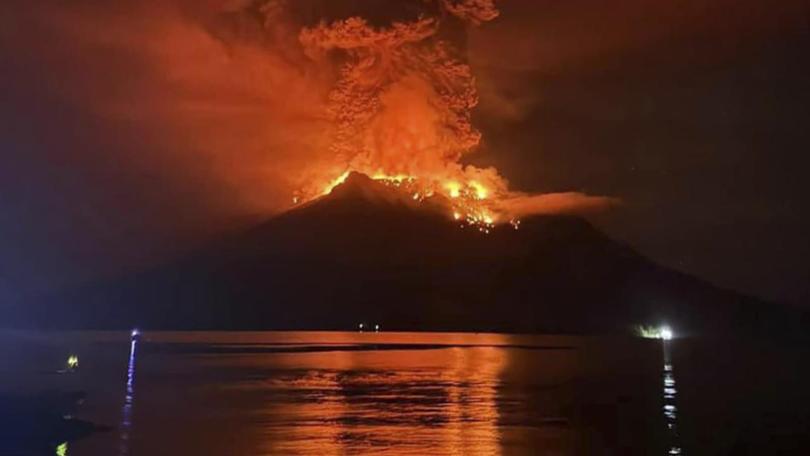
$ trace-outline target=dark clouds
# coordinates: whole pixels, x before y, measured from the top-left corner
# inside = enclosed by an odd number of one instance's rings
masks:
[[[373,1],[298,1],[294,17],[280,17],[263,29],[259,12],[244,1],[46,1],[11,1],[0,21],[1,95],[0,118],[0,273],[5,289],[43,290],[55,284],[106,274],[166,257],[210,235],[282,206],[301,179],[307,160],[324,152],[320,104],[332,74],[306,62],[290,40],[299,24],[313,24],[322,13],[336,17],[365,10],[376,22],[420,12],[410,1],[383,8]],[[610,231],[663,263],[701,275],[720,284],[767,296],[803,300],[808,298],[806,194],[808,95],[807,81],[808,13],[804,2],[700,1],[503,1],[501,18],[471,33],[467,44],[483,96],[475,119],[484,134],[484,145],[473,161],[498,167],[515,189],[530,191],[583,191],[620,197],[625,205],[597,220]]]
[[[480,115],[486,146],[479,159],[494,164],[519,187],[537,191],[570,189],[617,196],[626,203],[620,209],[597,218],[608,231],[665,264],[705,277],[721,285],[768,297],[810,302],[807,259],[810,246],[803,233],[810,229],[808,218],[801,208],[808,207],[810,190],[806,182],[810,90],[807,83],[808,63],[803,55],[810,46],[807,2],[596,2],[514,2],[503,2],[501,20],[473,36],[471,48],[484,91]],[[515,42],[521,43],[510,52],[497,52]]]

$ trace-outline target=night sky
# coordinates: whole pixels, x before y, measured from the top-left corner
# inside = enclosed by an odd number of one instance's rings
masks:
[[[515,188],[528,191],[578,191],[621,198],[623,205],[592,219],[600,228],[659,262],[716,284],[770,299],[810,306],[809,185],[806,178],[810,140],[810,7],[802,1],[585,1],[501,1],[499,19],[470,31],[465,46],[478,81],[481,101],[474,117],[485,138],[469,162],[496,166]],[[0,18],[0,302],[41,295],[62,287],[132,271],[169,259],[215,236],[262,219],[285,206],[307,162],[324,150],[314,103],[325,93],[320,75],[296,76],[298,53],[283,36],[258,39],[249,22],[223,27],[224,20],[245,9],[243,1],[10,1]]]

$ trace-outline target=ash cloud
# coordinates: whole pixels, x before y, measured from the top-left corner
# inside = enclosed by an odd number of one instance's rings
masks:
[[[272,0],[142,1],[107,2],[83,0],[68,3],[47,0],[40,2],[13,2],[14,17],[3,19],[3,54],[15,55],[20,77],[36,72],[40,90],[56,102],[69,104],[95,125],[100,144],[64,143],[65,153],[74,146],[99,168],[114,167],[116,172],[155,175],[167,188],[166,198],[176,198],[180,206],[219,217],[251,213],[269,213],[287,208],[294,192],[350,166],[392,173],[422,171],[492,179],[489,185],[505,193],[507,183],[492,169],[464,165],[461,158],[477,146],[481,137],[469,118],[478,101],[473,74],[453,40],[468,24],[479,25],[497,18],[498,12],[492,0],[395,1],[383,8],[375,1]]]
[[[122,145],[105,151],[122,165],[167,175],[178,181],[206,182],[212,200],[221,200],[217,193],[227,194],[233,200],[216,211],[267,211],[276,210],[294,185],[294,175],[324,148],[322,100],[328,85],[296,46],[297,37],[287,17],[261,23],[245,20],[254,8],[244,2],[222,1],[196,2],[186,1],[162,2],[157,1],[105,2],[82,0],[71,3],[48,1],[30,5],[20,2],[16,19],[26,25],[4,27],[4,52],[15,52],[22,73],[36,73],[41,87],[55,102],[68,103],[97,124],[137,137],[142,146],[136,153],[125,146],[130,137],[120,137]],[[26,52],[15,48],[19,42]]]
[[[588,195],[580,192],[560,192],[540,194],[521,194],[499,201],[499,210],[511,217],[518,217],[528,214],[587,214],[601,212],[620,206],[623,202],[618,198]]]
[[[5,146],[0,158],[0,176],[5,187],[0,202],[6,213],[22,214],[22,221],[6,224],[2,234],[19,241],[3,247],[3,254],[33,278],[61,275],[67,270],[104,270],[111,264],[144,264],[181,244],[189,244],[243,222],[242,217],[264,216],[288,208],[293,194],[325,172],[348,164],[371,167],[373,163],[392,162],[390,147],[402,147],[413,156],[390,169],[405,171],[412,166],[449,172],[488,182],[505,193],[506,181],[492,168],[467,166],[462,158],[477,145],[480,136],[468,117],[477,100],[463,39],[469,26],[488,27],[498,14],[490,0],[408,0],[387,2],[314,0],[284,1],[209,0],[37,1],[10,0],[0,20],[0,54],[7,63],[1,76]],[[359,154],[336,150],[334,98],[342,87],[346,62],[369,53],[370,46],[355,46],[333,34],[329,43],[330,24],[339,23],[406,39],[402,47],[388,46],[396,57],[371,95],[378,108],[361,143],[374,146]],[[344,94],[362,98],[364,91],[349,91]],[[397,73],[399,67],[414,70],[404,74]],[[18,188],[28,189],[20,198]]]
[[[310,161],[327,152],[322,101],[330,86],[297,46],[297,27],[285,19],[266,25],[251,19],[250,4],[230,1],[37,1],[6,1],[0,20],[0,55],[5,63],[0,79],[3,148],[0,152],[0,235],[0,269],[10,270],[9,282],[23,290],[38,290],[95,277],[124,267],[138,269],[175,254],[224,231],[248,224],[284,207]]]

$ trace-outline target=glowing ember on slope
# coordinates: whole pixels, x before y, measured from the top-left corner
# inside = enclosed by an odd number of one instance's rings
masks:
[[[479,183],[473,182],[463,186],[454,181],[444,184],[433,182],[407,175],[388,175],[376,172],[371,178],[377,182],[400,191],[405,195],[410,195],[411,199],[419,203],[438,195],[443,196],[447,202],[449,210],[455,220],[461,220],[467,225],[473,225],[480,228],[480,232],[489,233],[495,225],[497,217],[490,206],[492,202],[487,200],[489,193],[488,189]],[[323,190],[324,195],[329,194],[336,187],[346,181],[350,171],[346,171],[331,181]]]
[[[326,195],[330,193],[337,186],[343,183],[351,172],[347,170],[339,176],[331,181],[327,186],[322,193],[322,195]]]

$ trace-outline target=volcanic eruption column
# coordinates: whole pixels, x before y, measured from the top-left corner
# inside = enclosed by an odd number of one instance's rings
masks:
[[[530,195],[509,190],[505,179],[493,168],[481,168],[461,164],[461,157],[479,145],[481,134],[471,124],[471,112],[478,102],[475,79],[469,66],[448,38],[451,26],[476,26],[496,18],[499,13],[492,0],[437,0],[425,2],[432,15],[426,13],[409,22],[395,22],[383,27],[372,26],[365,18],[353,17],[303,28],[298,37],[308,58],[318,62],[338,62],[336,82],[328,96],[327,113],[332,126],[331,156],[334,162],[325,167],[321,176],[296,196],[295,201],[306,201],[328,193],[353,170],[389,184],[405,188],[418,200],[438,194],[450,200],[449,215],[487,231],[496,223],[510,221],[517,228],[517,217],[530,213],[553,212],[599,208],[614,203],[612,199],[569,193]]]

